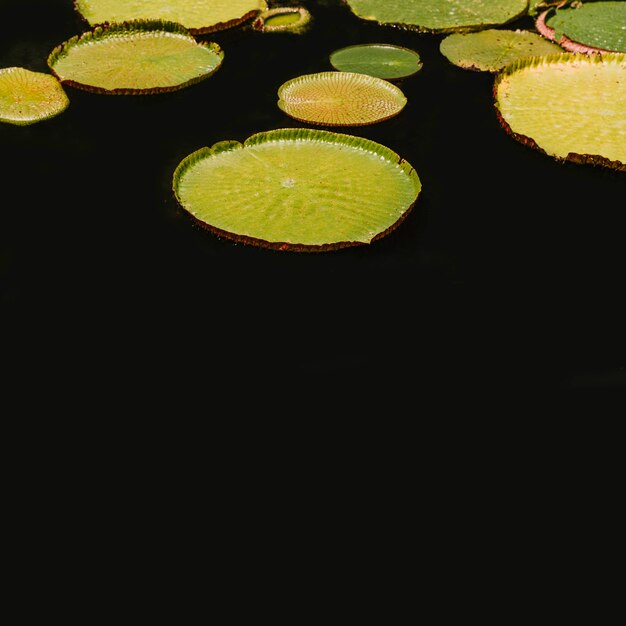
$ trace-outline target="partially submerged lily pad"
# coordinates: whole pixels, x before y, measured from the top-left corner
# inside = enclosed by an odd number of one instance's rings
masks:
[[[422,189],[421,181],[412,166],[389,148],[364,138],[322,130],[287,128],[258,133],[243,142],[227,141],[199,149],[181,161],[174,172],[173,188],[177,201],[199,224],[216,234],[235,241],[267,248],[303,252],[327,251],[371,243],[389,234],[407,217]]]
[[[278,107],[292,118],[309,123],[330,126],[355,126],[373,124],[390,118],[396,115],[403,109],[407,102],[406,96],[399,88],[386,80],[360,73],[329,71],[299,76],[284,83],[278,90]]]
[[[504,68],[494,82],[495,105],[498,118],[505,130],[520,142],[557,159],[604,166],[626,172],[626,54],[611,53],[590,55],[564,52],[560,54],[521,60]]]
[[[260,13],[254,21],[252,25],[254,29],[263,32],[301,32],[311,23],[311,15],[308,10],[303,7],[277,7]]]
[[[522,30],[486,29],[481,31],[470,33],[453,33],[444,38],[440,43],[440,51],[450,62],[464,69],[496,73],[511,62],[527,57],[562,53],[562,48],[555,43],[547,40],[538,33]]]
[[[357,17],[383,24],[408,28],[420,31],[437,33],[476,30],[505,24],[528,13],[528,0],[345,0],[352,11]]]
[[[404,47],[388,44],[360,44],[348,46],[334,51],[330,56],[330,63],[336,70],[361,73],[389,80],[407,77],[417,73],[422,67],[420,55],[413,50]]]
[[[268,8],[266,0],[178,0],[174,2],[170,0],[74,0],[74,5],[77,11],[92,27],[101,25],[138,20],[159,20],[179,23],[195,35],[227,29],[242,24]]]
[[[99,93],[122,95],[127,94],[147,94],[177,90],[205,79],[217,71],[223,62],[224,54],[220,47],[212,42],[198,42],[184,27],[174,22],[137,20],[132,22],[114,24],[108,27],[97,27],[93,30],[74,37],[55,48],[48,58],[48,65],[61,82],[84,90]]]
[[[536,18],[536,28],[545,37],[556,42],[564,49],[571,52],[617,52],[626,53],[626,1],[612,1],[578,2],[573,3],[563,2],[556,7],[543,12]]]
[[[69,106],[69,100],[61,84],[55,76],[40,72],[33,71],[20,67],[0,68],[0,122],[18,125],[28,125],[52,118],[64,111]]]

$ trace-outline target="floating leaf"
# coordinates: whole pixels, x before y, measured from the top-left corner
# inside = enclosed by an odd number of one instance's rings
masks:
[[[411,165],[385,146],[363,138],[321,130],[305,129],[279,129],[252,135],[243,144],[233,141],[221,142],[210,148],[205,147],[189,155],[178,164],[173,177],[173,189],[178,202],[199,224],[218,235],[247,244],[276,249],[298,251],[325,251],[371,243],[392,232],[406,217],[417,199],[422,187],[419,177]]]
[[[555,9],[549,9],[543,12],[537,17],[536,24],[537,29],[543,36],[558,43],[564,49],[573,52],[619,52],[626,53],[626,2],[622,1],[600,1],[585,3],[562,3]]]
[[[590,55],[570,53],[541,57],[534,57],[516,62],[503,69],[494,82],[495,105],[499,120],[507,132],[524,144],[536,148],[557,159],[601,165],[620,170],[626,170],[626,54],[612,53]]]
[[[202,34],[236,26],[254,17],[268,8],[266,0],[178,0],[174,2],[170,0],[74,0],[74,7],[91,26],[138,20],[159,20],[179,23],[193,34]]]
[[[358,44],[335,50],[330,56],[330,64],[339,71],[361,73],[389,80],[410,76],[418,72],[422,67],[422,63],[418,53],[408,48],[389,44]]]
[[[108,27],[97,27],[93,30],[72,38],[54,49],[48,59],[48,65],[61,82],[88,91],[110,94],[147,94],[177,90],[205,79],[218,70],[222,63],[224,55],[220,47],[214,43],[199,42],[184,28],[178,24],[159,21],[137,20],[133,22],[114,24]]]
[[[492,29],[486,29],[481,31],[470,33],[456,33],[448,35],[440,42],[440,51],[451,63],[465,69],[479,71],[496,72],[516,60],[527,57],[562,53],[563,49],[556,44],[547,40],[538,33],[520,30]]]
[[[309,11],[302,7],[279,7],[262,12],[254,21],[252,25],[254,29],[264,32],[282,32],[286,31],[293,32],[302,32],[304,28],[310,24],[311,18]]]
[[[0,68],[0,121],[16,125],[27,125],[49,119],[63,112],[69,106],[69,100],[61,84],[53,75],[33,71],[20,67]]]
[[[354,126],[371,124],[385,120],[398,114],[406,104],[407,100],[403,92],[396,86],[386,80],[360,73],[330,71],[299,76],[284,83],[278,90],[278,107],[288,115],[298,120],[310,123],[329,126]]]
[[[467,30],[475,30],[504,24],[525,15],[528,9],[528,0],[345,0],[354,14],[363,19],[375,21],[381,24],[400,26],[425,32],[449,32]]]

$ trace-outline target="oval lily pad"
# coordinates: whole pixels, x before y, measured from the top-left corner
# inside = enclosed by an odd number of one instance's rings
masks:
[[[400,26],[424,32],[440,33],[467,30],[477,30],[492,26],[502,25],[527,14],[529,0],[345,0],[354,14],[363,19],[375,21],[381,24]]]
[[[494,82],[495,105],[499,120],[507,132],[523,144],[540,150],[556,159],[601,165],[620,170],[626,170],[626,54],[613,53],[587,55],[589,54],[564,53],[521,60],[504,68]]]
[[[311,23],[311,15],[308,10],[302,7],[279,7],[262,12],[254,21],[253,26],[254,29],[264,32],[300,32]]]
[[[0,68],[0,121],[16,125],[28,125],[52,118],[64,111],[69,106],[69,100],[61,84],[55,76],[40,72],[33,71],[20,67]]]
[[[422,67],[421,57],[417,52],[404,47],[388,44],[361,44],[348,46],[334,51],[330,56],[330,63],[336,69],[341,71],[361,73],[389,80],[407,77],[417,73]]]
[[[389,148],[367,139],[323,130],[287,128],[258,133],[243,142],[227,141],[197,150],[181,161],[174,172],[173,188],[177,201],[199,224],[216,234],[235,241],[267,248],[305,252],[326,251],[371,243],[390,233],[407,217],[422,189],[421,181],[412,166]]]
[[[547,38],[557,42],[564,49],[573,52],[617,52],[626,53],[626,3],[622,1],[598,1],[592,2],[562,3],[555,9],[549,9],[541,13],[536,20],[536,26],[538,31]]]
[[[532,56],[556,54],[563,52],[562,48],[555,43],[547,40],[538,33],[520,30],[492,29],[486,29],[481,31],[470,33],[453,33],[444,38],[440,43],[440,51],[450,62],[462,68],[477,71],[485,71],[495,73],[513,61]]]
[[[138,20],[156,20],[179,23],[193,34],[202,34],[234,27],[256,16],[260,12],[268,9],[266,0],[178,0],[174,1],[166,0],[74,0],[74,5],[77,11],[92,27],[101,25]]]
[[[407,100],[403,92],[396,86],[386,80],[360,73],[331,71],[304,75],[285,82],[278,90],[278,107],[292,118],[309,123],[330,126],[350,126],[367,125],[388,119],[398,114],[406,104]]]
[[[88,91],[109,94],[147,94],[177,90],[205,79],[217,71],[222,64],[224,53],[216,43],[199,42],[180,24],[157,21],[137,20],[133,22],[114,24],[108,27],[97,27],[92,31],[74,37],[55,48],[48,58],[48,65],[61,82]]]

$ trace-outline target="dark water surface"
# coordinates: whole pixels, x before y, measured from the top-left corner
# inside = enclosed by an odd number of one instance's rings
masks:
[[[55,119],[25,127],[0,124],[0,146],[3,156],[0,219],[0,274],[5,343],[12,348],[10,362],[25,376],[52,376],[65,362],[63,379],[126,381],[145,375],[159,381],[158,390],[174,378],[211,395],[229,381],[243,392],[252,386],[273,398],[294,387],[310,398],[329,388],[363,398],[396,388],[415,398],[434,388],[452,395],[459,389],[491,392],[507,388],[515,399],[535,390],[610,390],[623,388],[625,369],[623,292],[626,266],[626,175],[615,171],[557,162],[514,141],[499,126],[492,102],[493,76],[453,67],[438,51],[442,36],[408,32],[359,20],[342,3],[303,1],[314,17],[305,34],[264,33],[242,28],[199,37],[220,44],[225,53],[224,64],[213,77],[178,92],[147,96],[104,96],[66,87],[71,106]],[[307,126],[288,117],[275,105],[280,84],[300,74],[331,70],[329,54],[342,46],[368,42],[400,44],[419,52],[424,65],[419,74],[395,82],[409,99],[406,108],[395,118],[367,127],[334,129],[381,142],[415,166],[424,188],[410,216],[393,234],[371,245],[328,253],[275,252],[224,240],[196,226],[177,204],[171,190],[172,173],[182,158],[200,147],[270,129]],[[88,29],[67,0],[0,0],[0,67],[18,66],[48,72],[46,58],[55,45]],[[533,29],[530,17],[509,26]]]

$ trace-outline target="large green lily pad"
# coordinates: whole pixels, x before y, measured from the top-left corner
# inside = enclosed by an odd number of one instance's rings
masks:
[[[179,23],[193,34],[202,34],[234,27],[254,17],[268,8],[266,0],[99,0],[74,0],[74,6],[81,16],[92,26],[138,20],[159,20]]]
[[[330,56],[330,63],[335,69],[342,71],[362,73],[389,80],[407,77],[417,73],[422,67],[420,55],[413,50],[396,45],[373,43],[369,44],[360,44],[348,46],[334,51]]]
[[[405,95],[397,86],[383,79],[360,73],[332,71],[303,75],[285,82],[278,90],[278,107],[292,118],[309,123],[327,126],[355,126],[373,124],[390,118],[396,115],[403,109],[407,102]]]
[[[93,30],[70,39],[54,49],[48,59],[48,65],[61,82],[87,91],[109,94],[147,94],[177,90],[205,79],[217,71],[223,62],[224,54],[220,47],[212,42],[199,42],[183,27],[176,23],[157,21],[136,20],[132,22],[114,24],[108,27],[97,27]]]
[[[201,225],[219,236],[252,245],[274,249],[311,252],[332,250],[371,243],[392,232],[407,216],[417,199],[422,187],[419,177],[411,165],[390,149],[367,139],[323,130],[287,128],[258,133],[243,142],[227,141],[197,150],[181,161],[174,172],[173,189],[178,202]]]
[[[18,125],[28,125],[52,118],[64,111],[69,106],[69,100],[61,84],[55,76],[18,67],[0,68],[0,122]]]
[[[520,30],[494,29],[486,29],[481,31],[469,33],[453,33],[444,38],[440,43],[440,51],[450,62],[464,69],[478,71],[497,72],[507,65],[517,60],[532,56],[556,54],[563,52],[562,48],[555,43],[547,40],[542,36],[535,32]]]
[[[606,51],[626,53],[626,2],[621,1],[600,1],[590,2],[562,3],[558,7],[544,11],[537,17],[536,24],[538,31],[547,38],[556,41],[564,49],[573,52],[581,52]]]
[[[561,161],[567,160],[600,165],[619,170],[626,170],[626,55],[617,53],[593,54],[565,53],[521,60],[508,66],[498,74],[494,83],[495,107],[500,121],[507,132],[524,144],[537,149]]]
[[[354,14],[363,19],[375,21],[379,23],[409,28],[424,32],[449,32],[481,29],[505,24],[526,14],[528,10],[528,0],[345,0]]]

